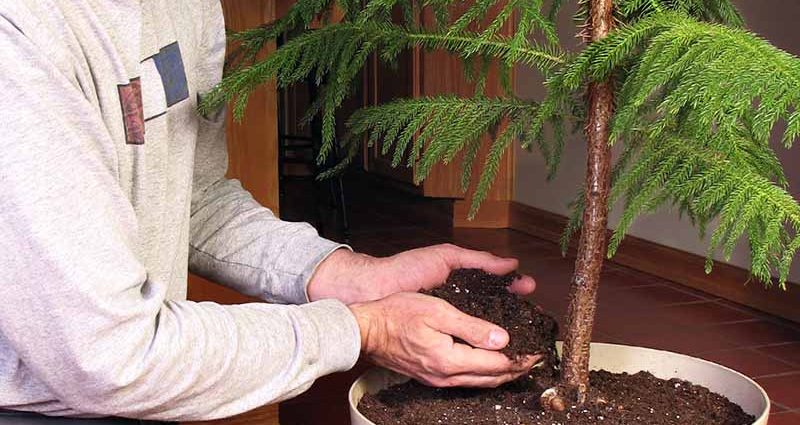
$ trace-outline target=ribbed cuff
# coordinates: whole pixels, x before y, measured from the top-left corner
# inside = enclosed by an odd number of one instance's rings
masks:
[[[341,302],[333,299],[326,299],[301,306],[308,314],[309,318],[313,321],[317,330],[320,358],[320,376],[336,372],[347,371],[355,365],[360,355],[361,343],[360,330],[356,320],[350,309]]]
[[[292,284],[288,287],[284,288],[284,292],[280,294],[282,299],[291,304],[304,304],[310,301],[307,291],[308,284],[321,263],[338,249],[348,249],[352,250],[349,246],[325,239],[314,234],[292,242],[286,245],[287,251],[282,254],[279,263],[278,273],[293,280]]]

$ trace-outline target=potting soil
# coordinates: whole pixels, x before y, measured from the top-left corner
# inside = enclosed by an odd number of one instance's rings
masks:
[[[726,398],[700,386],[676,379],[661,380],[646,372],[634,374],[616,374],[604,371],[590,372],[591,389],[583,406],[569,405],[561,412],[544,411],[540,406],[539,394],[557,383],[560,372],[554,344],[558,334],[556,321],[537,307],[532,306],[506,289],[516,276],[497,276],[473,269],[461,269],[453,272],[443,286],[427,292],[449,302],[466,313],[502,326],[510,333],[510,343],[502,352],[512,359],[529,354],[543,354],[543,363],[528,375],[495,389],[448,388],[440,389],[428,387],[413,381],[386,389],[375,395],[365,395],[357,408],[376,425],[568,425],[600,424],[619,425],[648,424],[655,425],[751,425],[755,419]]]

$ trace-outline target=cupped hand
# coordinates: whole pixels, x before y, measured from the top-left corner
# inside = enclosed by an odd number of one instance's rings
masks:
[[[407,251],[385,258],[377,258],[344,250],[337,251],[321,264],[308,286],[308,295],[312,301],[327,298],[336,298],[347,304],[377,300],[398,292],[416,292],[422,289],[431,289],[444,283],[451,271],[461,268],[477,268],[493,274],[503,275],[515,271],[518,267],[518,260],[510,258],[502,258],[487,252],[466,249],[450,244],[442,244]],[[521,275],[510,287],[511,291],[522,296],[534,291],[536,284],[530,276]]]
[[[411,377],[428,385],[439,387],[495,387],[524,375],[535,365],[541,356],[529,356],[513,361],[498,351],[508,344],[509,337],[507,332],[498,326],[463,313],[443,300],[417,293],[398,293],[378,301],[350,305],[359,324],[362,342],[362,353],[376,364]],[[471,345],[454,342],[454,337],[462,340]]]

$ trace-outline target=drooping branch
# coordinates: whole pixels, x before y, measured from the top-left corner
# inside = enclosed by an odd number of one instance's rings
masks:
[[[548,97],[527,117],[517,116],[528,123],[510,127],[523,148],[538,148],[547,163],[549,178],[555,174],[563,146],[564,122],[587,122],[588,110],[584,97],[589,83],[616,79],[615,113],[610,140],[624,145],[623,154],[613,170],[611,203],[624,202],[624,210],[608,249],[611,256],[636,218],[670,202],[699,226],[701,235],[716,224],[708,251],[709,265],[719,250],[726,258],[739,240],[746,238],[751,247],[751,267],[754,277],[769,285],[774,275],[783,288],[796,250],[800,249],[800,223],[796,201],[786,202],[789,184],[772,147],[766,142],[776,129],[782,132],[787,149],[800,135],[800,59],[777,48],[742,28],[742,19],[730,0],[614,0],[613,14],[619,26],[605,38],[593,40],[592,10],[597,10],[591,0],[579,0],[579,15],[589,46],[575,57],[561,52],[555,34],[556,13],[565,0],[476,0],[467,8],[451,8],[458,0],[300,0],[279,21],[232,35],[240,65],[230,67],[223,83],[205,96],[200,109],[205,115],[230,100],[240,117],[252,89],[274,79],[281,87],[312,79],[321,84],[319,101],[313,104],[309,115],[322,115],[324,141],[319,160],[332,150],[336,113],[357,82],[360,69],[372,54],[391,63],[401,51],[416,48],[446,51],[463,59],[468,76],[476,81],[475,96],[481,98],[489,64],[498,63],[501,80],[514,65],[531,65],[547,78]],[[417,177],[422,179],[435,161],[452,161],[455,153],[464,152],[462,183],[467,184],[472,176],[472,163],[485,163],[482,182],[490,182],[497,155],[478,159],[478,135],[497,126],[496,118],[510,119],[508,110],[498,115],[490,104],[473,111],[478,118],[451,130],[447,117],[466,118],[437,108],[435,99],[423,99],[419,105],[407,104],[406,119],[429,127],[424,143],[417,143],[408,158],[415,162],[425,152]],[[436,25],[418,26],[416,18],[392,21],[394,7],[418,14],[415,4],[434,8],[446,18]],[[694,156],[679,158],[663,144],[679,140],[692,146],[691,152],[713,152],[716,158],[710,170]],[[775,189],[758,197],[742,196],[751,176],[767,179]],[[257,54],[278,35],[292,29],[301,33],[262,60]],[[582,227],[585,203],[582,189],[563,242]],[[342,171],[358,153],[357,143],[352,143],[343,162],[324,175]],[[335,25],[325,19],[334,4],[345,18]],[[532,35],[545,36],[541,45],[530,42]],[[723,163],[733,164],[729,173],[717,169]],[[427,120],[436,116],[438,125],[429,126]],[[305,30],[313,21],[323,26]],[[400,132],[410,138],[418,133],[409,131]],[[430,144],[441,149],[419,149]],[[473,211],[482,199],[479,191]],[[509,35],[499,28],[513,28]],[[503,95],[514,98],[509,89]]]
[[[669,203],[696,223],[702,238],[710,226],[716,226],[709,242],[706,271],[710,272],[716,254],[728,259],[739,240],[746,239],[751,249],[751,270],[754,278],[769,286],[774,280],[784,289],[792,260],[800,243],[797,201],[790,198],[788,181],[776,153],[767,141],[780,130],[786,147],[791,147],[800,135],[800,59],[779,49],[746,30],[702,22],[682,12],[668,11],[654,14],[616,29],[605,39],[593,43],[566,65],[550,83],[551,92],[581,91],[587,81],[601,81],[618,74],[631,62],[637,63],[621,80],[615,101],[617,108],[611,130],[611,143],[623,144],[624,148],[612,174],[611,206],[623,201],[622,214],[609,244],[608,257],[613,255],[629,228],[638,217]],[[567,243],[581,226],[584,200],[582,195],[575,208],[563,242]],[[753,184],[757,179],[761,188],[755,192]],[[619,7],[634,3],[630,1],[617,3]]]

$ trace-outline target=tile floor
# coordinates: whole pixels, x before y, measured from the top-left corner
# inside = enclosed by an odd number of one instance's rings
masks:
[[[800,425],[800,324],[792,323],[707,294],[608,262],[604,270],[595,335],[595,340],[656,348],[694,355],[723,364],[755,378],[769,393],[774,403],[771,425]],[[554,244],[511,230],[452,229],[441,225],[431,225],[404,212],[409,203],[419,201],[409,198],[395,203],[378,201],[370,195],[371,204],[352,201],[352,246],[359,251],[382,256],[425,245],[447,242],[518,258],[521,272],[532,275],[539,284],[531,299],[561,319],[564,314],[573,259],[562,257]],[[348,424],[346,393],[348,386],[368,365],[360,364],[352,371],[320,379],[306,394],[281,405],[281,425]],[[423,202],[411,208],[427,208]]]

